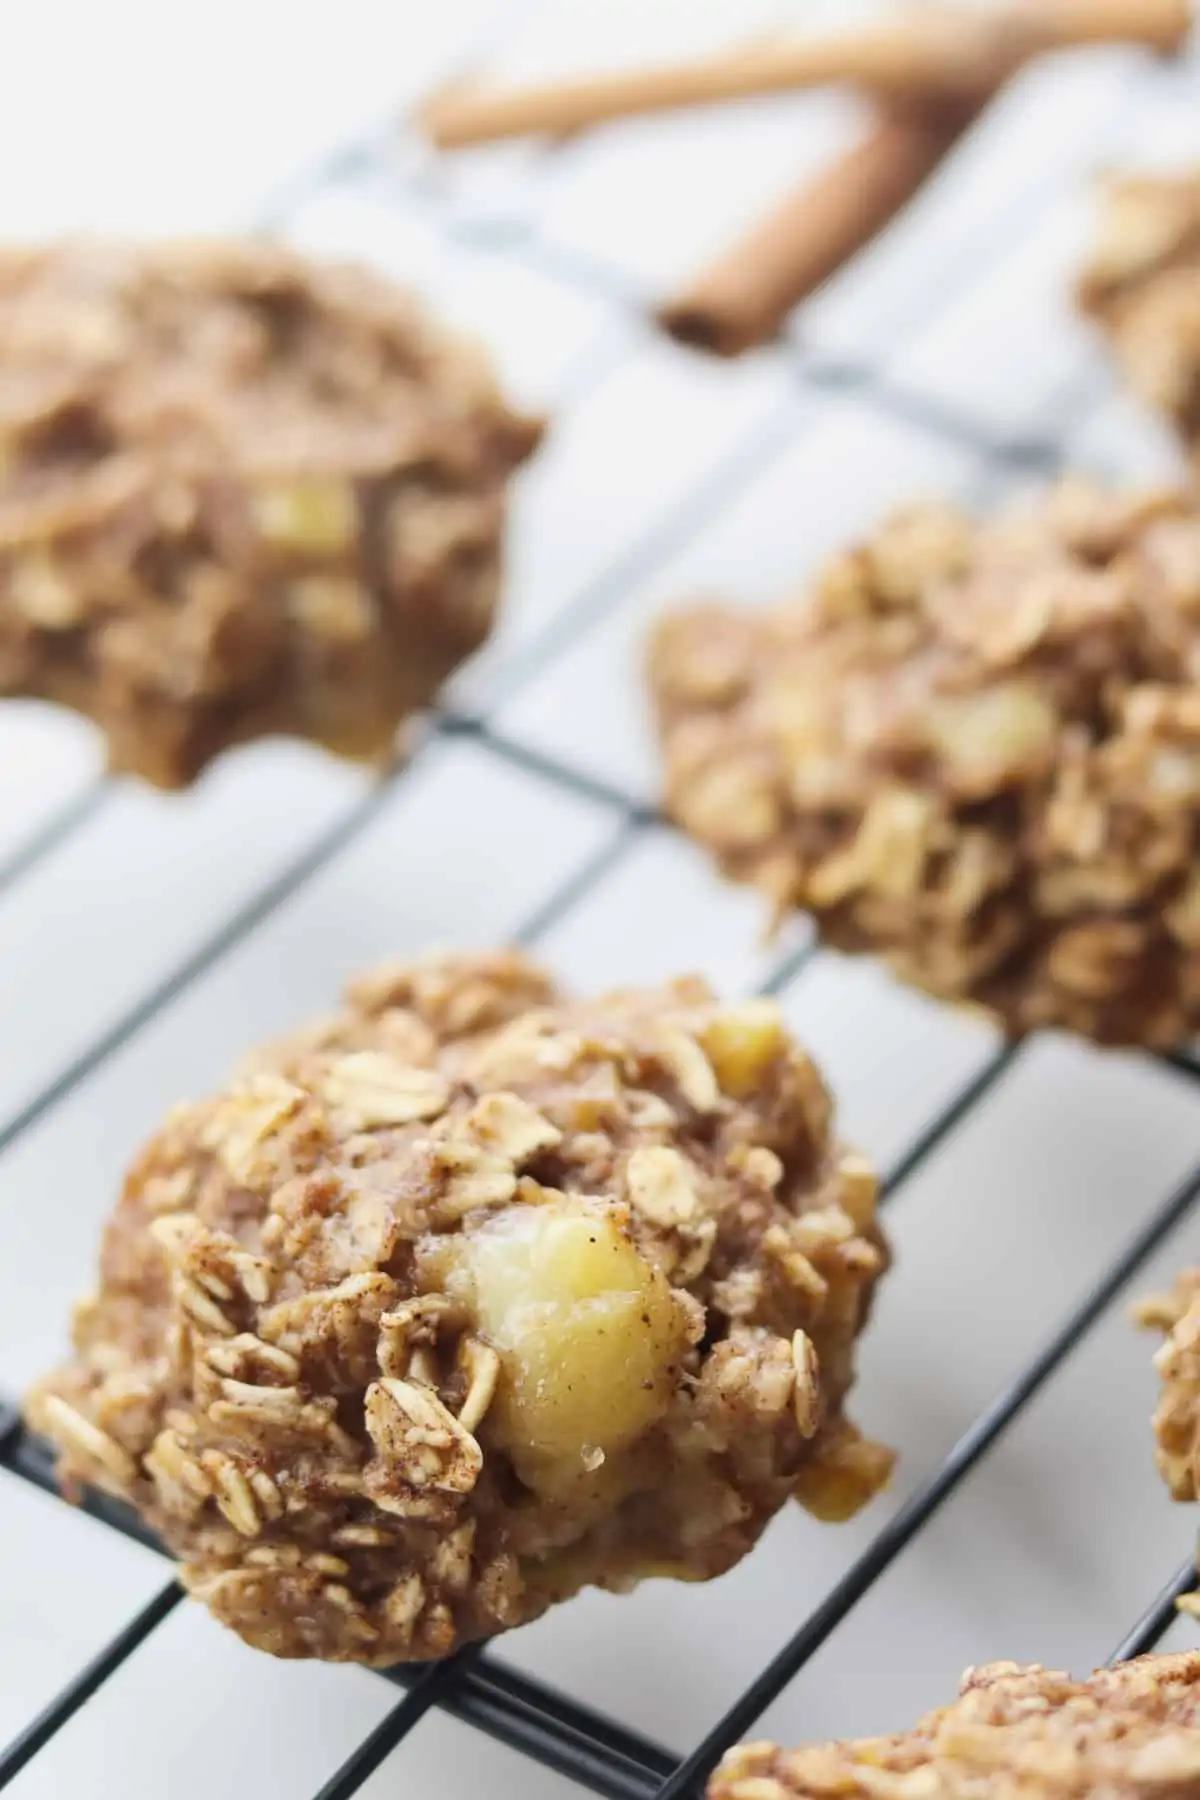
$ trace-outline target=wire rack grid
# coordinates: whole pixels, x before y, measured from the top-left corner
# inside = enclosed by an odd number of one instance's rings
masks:
[[[1123,400],[1062,296],[1087,220],[1085,176],[1108,156],[1196,149],[1200,69],[1101,56],[1018,83],[906,219],[802,314],[781,348],[721,370],[656,342],[642,322],[643,302],[807,155],[819,162],[854,124],[845,108],[789,102],[736,118],[628,128],[576,145],[479,153],[447,172],[392,131],[369,131],[275,196],[268,225],[312,246],[364,254],[403,271],[489,340],[519,393],[557,413],[551,445],[519,485],[510,615],[496,645],[466,671],[404,766],[375,784],[299,746],[261,746],[229,758],[187,798],[165,800],[104,781],[88,729],[39,707],[0,715],[0,971],[7,1042],[0,1043],[0,1384],[9,1396],[53,1356],[123,1158],[168,1100],[216,1080],[235,1049],[320,1006],[354,966],[437,939],[522,941],[588,987],[698,967],[724,989],[776,993],[835,1080],[850,1134],[879,1159],[900,1259],[863,1352],[858,1411],[904,1458],[897,1490],[840,1535],[789,1518],[739,1571],[709,1591],[586,1598],[505,1643],[388,1674],[400,1697],[361,1671],[266,1670],[180,1601],[136,1519],[100,1496],[73,1510],[59,1503],[46,1450],[0,1401],[0,1639],[0,1786],[31,1797],[85,1776],[87,1792],[190,1791],[189,1762],[145,1714],[176,1704],[231,1719],[237,1766],[272,1796],[425,1792],[554,1795],[585,1790],[620,1800],[694,1797],[723,1748],[765,1723],[785,1736],[889,1728],[943,1695],[954,1663],[1013,1655],[1087,1662],[1146,1651],[1174,1629],[1174,1600],[1193,1583],[1189,1521],[1169,1514],[1149,1464],[1146,1353],[1122,1320],[1123,1296],[1183,1262],[1199,1183],[1200,1067],[1188,1056],[1125,1059],[1049,1039],[1014,1048],[818,948],[802,926],[775,948],[755,949],[753,903],[721,886],[655,815],[651,759],[629,659],[658,604],[695,586],[725,583],[752,599],[781,587],[890,502],[936,485],[985,503],[1074,461],[1120,476],[1172,466],[1165,440]],[[521,7],[498,13],[487,43],[498,68],[521,72],[553,43],[557,15]],[[691,11],[684,31],[746,29],[745,8]],[[521,1753],[520,1763],[472,1761],[480,1743]],[[439,1718],[484,1734],[436,1741]]]

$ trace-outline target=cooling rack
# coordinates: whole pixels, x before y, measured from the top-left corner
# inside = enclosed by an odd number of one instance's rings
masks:
[[[1006,1655],[1082,1667],[1188,1636],[1173,1602],[1193,1582],[1190,1516],[1170,1509],[1151,1466],[1149,1354],[1124,1317],[1129,1293],[1163,1283],[1198,1250],[1200,1067],[1192,1058],[1113,1057],[1049,1036],[1016,1048],[814,945],[803,926],[763,947],[753,898],[723,886],[655,814],[653,762],[636,686],[637,643],[660,605],[702,589],[766,599],[895,502],[934,489],[986,504],[1069,463],[1128,478],[1174,467],[1166,438],[1124,398],[1065,296],[1087,230],[1089,179],[1109,160],[1171,160],[1200,151],[1200,67],[1102,54],[1024,77],[887,237],[800,313],[783,345],[733,366],[713,366],[654,338],[645,304],[856,127],[851,104],[819,98],[620,128],[574,144],[480,152],[438,167],[393,122],[371,125],[273,194],[259,221],[314,248],[361,254],[403,273],[490,343],[517,398],[556,414],[549,445],[517,485],[509,614],[495,643],[461,676],[405,761],[376,784],[300,745],[264,744],[228,757],[187,796],[166,798],[103,780],[89,727],[39,706],[0,709],[0,1392],[12,1397],[55,1356],[124,1161],[167,1103],[215,1083],[239,1048],[323,1007],[352,969],[429,944],[521,940],[581,989],[698,968],[724,990],[774,992],[839,1091],[845,1131],[880,1163],[898,1260],[863,1348],[856,1415],[902,1452],[896,1487],[849,1527],[783,1516],[743,1567],[712,1587],[584,1596],[530,1629],[437,1666],[388,1672],[276,1665],[245,1650],[189,1606],[134,1518],[102,1497],[65,1507],[44,1450],[0,1399],[0,1784],[19,1795],[211,1792],[212,1782],[290,1800],[383,1793],[684,1800],[730,1741],[765,1730],[785,1738],[895,1728],[947,1694],[961,1664]],[[465,7],[458,40],[438,8],[442,74],[486,60],[502,74],[705,43],[789,16],[778,3]]]

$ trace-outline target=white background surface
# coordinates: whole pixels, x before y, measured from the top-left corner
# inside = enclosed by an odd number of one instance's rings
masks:
[[[827,96],[616,127],[549,154],[513,145],[435,166],[393,118],[436,79],[488,60],[507,77],[701,47],[746,31],[869,9],[771,0],[342,1],[335,10],[222,0],[189,12],[127,0],[41,0],[11,15],[0,73],[0,234],[66,229],[197,230],[273,216],[305,244],[370,256],[405,276],[492,344],[517,398],[558,412],[546,449],[517,485],[508,612],[497,641],[454,686],[459,706],[483,709],[501,736],[639,800],[653,795],[655,774],[637,682],[638,642],[660,606],[706,588],[753,602],[780,591],[889,504],[935,488],[991,500],[1018,478],[987,443],[1063,435],[1072,458],[1119,475],[1171,468],[1166,436],[1113,389],[1103,356],[1070,312],[1065,286],[1090,224],[1093,175],[1111,159],[1200,153],[1200,71],[1152,75],[1134,58],[1106,53],[1032,74],[1006,98],[902,223],[799,315],[785,346],[724,368],[666,346],[643,324],[644,302],[674,283],[856,128],[855,106]],[[326,1007],[339,980],[378,955],[505,939],[564,897],[538,949],[580,988],[698,968],[728,992],[753,987],[805,933],[764,952],[753,897],[718,885],[700,856],[661,828],[627,831],[621,810],[470,742],[434,743],[387,793],[308,748],[271,743],[231,755],[184,798],[102,785],[91,728],[45,708],[0,706],[0,1133],[72,1066],[78,1075],[0,1157],[0,1392],[11,1394],[61,1349],[68,1302],[88,1283],[97,1230],[131,1150],[168,1103],[214,1084],[243,1045]],[[1200,1086],[1158,1064],[1050,1038],[1027,1046],[980,1106],[897,1196],[890,1218],[899,1257],[863,1351],[857,1415],[902,1451],[897,1487],[851,1526],[832,1530],[790,1511],[740,1570],[707,1589],[650,1584],[628,1600],[588,1595],[502,1644],[498,1654],[683,1750],[697,1740],[1200,1155]],[[1103,1658],[1189,1550],[1194,1521],[1168,1504],[1151,1467],[1149,1351],[1117,1305],[771,1711],[765,1727],[785,1737],[897,1728],[948,1694],[963,1664],[1008,1655],[1086,1668]],[[249,1653],[190,1606],[174,1615],[16,1782],[15,1795],[201,1799],[213,1790],[307,1800],[395,1698],[363,1671],[279,1665]],[[0,1739],[19,1729],[164,1580],[164,1564],[8,1475],[0,1479]],[[845,1129],[887,1168],[995,1050],[989,1034],[897,989],[874,969],[818,954],[783,992],[789,1015],[837,1085]],[[372,1779],[369,1795],[546,1800],[578,1790],[436,1715]],[[1200,1250],[1189,1220],[1136,1285],[1151,1287]],[[292,873],[319,848],[320,870],[288,897]],[[886,383],[831,384],[834,364]],[[343,146],[371,152],[313,173]]]

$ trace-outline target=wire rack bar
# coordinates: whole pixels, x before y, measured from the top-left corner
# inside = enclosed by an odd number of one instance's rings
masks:
[[[376,786],[230,918],[79,1055],[0,1128],[0,1155],[143,1029],[199,977],[232,950],[351,842],[384,805],[398,773],[393,771]]]
[[[889,1171],[881,1187],[880,1197],[883,1202],[892,1200],[897,1192],[986,1097],[1012,1067],[1020,1053],[1020,1045],[1006,1044],[992,1054],[980,1070],[918,1136]]]
[[[1194,1557],[1190,1557],[1156,1598],[1112,1654],[1109,1664],[1116,1664],[1147,1653],[1155,1649],[1177,1616],[1177,1603],[1185,1595],[1194,1591],[1198,1584],[1197,1565]]]
[[[95,814],[113,791],[111,784],[101,777],[64,804],[24,843],[6,861],[0,862],[0,894],[15,885],[45,857],[54,851]]]
[[[613,1760],[605,1766],[616,1774],[619,1761],[653,1776],[655,1785],[673,1771],[681,1759],[671,1751],[584,1705],[544,1683],[490,1657],[483,1658],[475,1673],[483,1678],[477,1684],[481,1696],[486,1686],[515,1714],[534,1722],[543,1716],[548,1702],[553,1704],[556,1723],[562,1730],[562,1741],[573,1741],[590,1755],[597,1748]]]
[[[162,1589],[129,1623],[55,1698],[0,1754],[0,1791],[8,1786],[35,1756],[142,1644],[183,1598],[183,1590],[173,1581]]]
[[[608,1721],[597,1721],[601,1729],[581,1729],[572,1722],[577,1709],[565,1697],[515,1675],[513,1671],[486,1658],[465,1682],[452,1686],[441,1703],[442,1710],[608,1800],[651,1800],[680,1759],[634,1739],[640,1746],[635,1755],[613,1741]]]
[[[420,1721],[443,1693],[453,1685],[461,1670],[472,1659],[471,1651],[460,1651],[441,1664],[425,1668],[405,1695],[368,1736],[361,1741],[316,1796],[316,1800],[348,1800],[374,1772]]]
[[[573,766],[558,756],[552,756],[522,743],[477,716],[448,712],[441,715],[438,725],[449,737],[478,744],[516,768],[552,785],[564,788],[580,798],[609,808],[646,824],[666,822],[658,808],[639,801],[619,788]]]

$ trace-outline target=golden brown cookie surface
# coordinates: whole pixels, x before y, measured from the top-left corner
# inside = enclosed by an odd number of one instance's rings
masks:
[[[499,590],[506,478],[536,442],[537,429],[507,410],[481,353],[441,332],[410,297],[367,270],[310,261],[276,245],[252,241],[144,247],[82,242],[0,254],[0,693],[57,700],[93,717],[107,736],[111,763],[165,786],[182,786],[227,745],[268,734],[301,735],[355,757],[385,753],[402,719],[428,702],[448,673],[488,635]]]
[[[730,875],[761,887],[778,911],[809,909],[832,946],[882,953],[901,976],[941,998],[986,1006],[1012,1034],[1057,1024],[1107,1043],[1176,1045],[1200,1020],[1200,504],[1184,491],[1123,497],[1067,481],[1040,502],[980,526],[952,508],[924,507],[895,517],[862,547],[829,563],[811,593],[770,609],[698,608],[663,621],[651,645],[651,684],[659,718],[668,808]]]
[[[834,1143],[827,1090],[768,1002],[720,1005],[699,981],[574,1003],[516,954],[437,959],[379,971],[353,985],[342,1013],[251,1060],[223,1096],[176,1110],[137,1161],[105,1235],[98,1292],[76,1311],[75,1358],[30,1397],[29,1419],[58,1444],[64,1474],[128,1497],[183,1560],[186,1586],[250,1642],[281,1655],[381,1662],[444,1655],[459,1642],[523,1622],[589,1582],[619,1590],[652,1573],[704,1580],[737,1562],[791,1493],[821,1517],[848,1517],[888,1476],[889,1454],[862,1439],[843,1415],[857,1337],[886,1254],[874,1217],[875,1183],[864,1162]]]
[[[1108,1800],[1147,1800],[1168,1795],[1177,1800],[1200,1792],[1200,1652],[1142,1658],[1079,1681],[1039,1666],[996,1663],[966,1672],[958,1701],[925,1717],[910,1734],[812,1746],[789,1753],[766,1743],[743,1746],[729,1753],[709,1788],[710,1800],[925,1800],[1079,1800],[1102,1795]]]
[[[1173,177],[1127,177],[1110,183],[1099,240],[1079,287],[1081,305],[1106,330],[1122,370],[1138,397],[1168,418],[1192,453],[1200,455],[1200,171]]]

